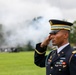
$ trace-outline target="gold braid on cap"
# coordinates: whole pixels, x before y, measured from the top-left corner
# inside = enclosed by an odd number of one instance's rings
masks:
[[[59,25],[53,25],[51,26],[51,30],[52,30],[59,29],[57,30],[61,29],[70,30],[71,29],[70,26],[66,25],[61,25],[57,24]]]

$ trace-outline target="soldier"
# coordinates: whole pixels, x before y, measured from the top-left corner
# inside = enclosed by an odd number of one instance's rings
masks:
[[[71,46],[68,40],[70,32],[70,28],[73,24],[72,23],[60,20],[56,20],[52,19],[54,20],[49,20],[51,27],[51,31],[49,35],[43,42],[36,44],[36,47],[34,57],[34,62],[37,66],[42,67],[46,67],[46,75],[76,75],[76,52]],[[48,45],[51,40],[53,45],[53,46],[57,46],[58,48],[56,50],[52,50],[48,55],[44,55],[46,54],[46,50]]]

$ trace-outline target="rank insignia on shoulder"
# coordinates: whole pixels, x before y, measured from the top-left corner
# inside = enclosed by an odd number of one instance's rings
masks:
[[[76,50],[72,52],[73,54],[76,53]]]

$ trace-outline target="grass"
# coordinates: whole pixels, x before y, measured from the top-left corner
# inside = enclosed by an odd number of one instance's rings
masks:
[[[45,68],[41,68],[35,65],[34,62],[34,52],[20,52],[18,53],[0,53],[0,75],[46,75]]]

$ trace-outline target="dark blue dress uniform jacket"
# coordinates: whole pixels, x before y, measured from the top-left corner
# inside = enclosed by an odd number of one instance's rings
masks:
[[[57,54],[56,50],[51,51],[49,54],[50,55],[45,55],[46,53],[46,49],[47,47],[42,48],[40,47],[40,43],[36,45],[36,48],[34,56],[34,62],[37,66],[42,67],[46,67],[46,75],[76,75],[76,51],[69,45],[64,48],[61,52]]]

